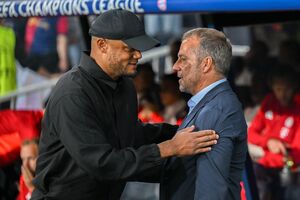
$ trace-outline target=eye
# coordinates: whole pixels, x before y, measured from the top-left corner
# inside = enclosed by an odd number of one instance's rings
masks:
[[[186,61],[186,57],[182,56],[178,58],[182,61]]]
[[[136,50],[134,49],[129,47],[125,47],[124,50],[127,52],[132,53]]]

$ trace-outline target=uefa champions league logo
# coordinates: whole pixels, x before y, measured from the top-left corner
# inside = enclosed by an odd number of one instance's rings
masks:
[[[167,0],[157,0],[157,5],[159,9],[159,10],[164,11],[168,10],[167,9]]]

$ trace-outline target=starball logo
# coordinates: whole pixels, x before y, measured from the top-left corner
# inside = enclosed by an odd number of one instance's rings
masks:
[[[159,9],[159,10],[164,11],[168,10],[167,9],[167,0],[157,0],[157,5]]]

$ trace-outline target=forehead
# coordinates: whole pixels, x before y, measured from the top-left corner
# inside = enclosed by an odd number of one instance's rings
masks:
[[[36,144],[32,143],[33,144],[29,144],[22,146],[20,154],[21,154],[21,158],[22,157],[37,156],[38,152],[38,146]]]
[[[179,52],[179,56],[181,54],[185,54],[191,52],[191,51],[196,49],[197,48],[198,48],[200,40],[197,36],[191,36],[187,38],[182,41]]]

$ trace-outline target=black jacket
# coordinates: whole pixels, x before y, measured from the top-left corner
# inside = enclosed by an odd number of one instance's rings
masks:
[[[163,161],[160,157],[158,146],[154,144],[173,136],[177,127],[170,126],[165,124],[157,125],[145,125],[140,123],[137,118],[137,100],[135,88],[130,78],[124,77],[114,82],[88,55],[82,54],[80,65],[64,75],[56,85],[50,97],[45,113],[40,141],[40,155],[37,162],[36,176],[33,182],[37,189],[33,192],[32,200],[43,199],[79,199],[90,200],[102,199],[106,200],[119,199],[126,180],[148,180],[153,179],[159,174]]]

